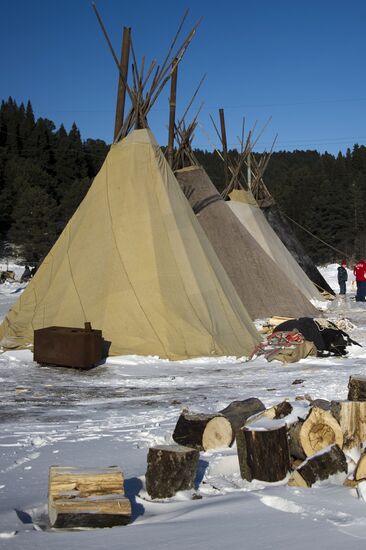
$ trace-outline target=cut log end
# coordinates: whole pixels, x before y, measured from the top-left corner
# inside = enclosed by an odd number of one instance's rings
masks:
[[[233,430],[230,422],[224,417],[215,417],[207,423],[203,433],[202,440],[202,445],[204,450],[206,451],[211,449],[215,449],[223,447],[228,447],[232,444],[234,437]]]
[[[300,433],[300,438],[302,447],[306,456],[311,456],[325,448],[336,443],[341,449],[343,445],[343,434],[340,426],[330,412],[316,407],[314,407],[302,426]]]

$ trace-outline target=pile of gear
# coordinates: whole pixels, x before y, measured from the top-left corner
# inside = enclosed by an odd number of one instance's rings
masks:
[[[267,336],[265,340],[259,343],[251,354],[250,359],[260,356],[264,356],[269,361],[278,360],[284,362],[295,362],[310,355],[320,357],[339,356],[339,357],[347,355],[347,347],[353,344],[360,346],[360,344],[350,338],[350,336],[333,322],[325,319],[317,318],[303,317],[296,319],[289,319],[277,325],[271,334]]]

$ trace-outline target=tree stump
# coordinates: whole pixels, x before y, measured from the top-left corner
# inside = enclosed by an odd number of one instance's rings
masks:
[[[286,425],[276,426],[271,429],[264,429],[259,426],[250,425],[244,427],[237,432],[237,445],[240,470],[242,478],[251,481],[255,479],[270,482],[275,482],[284,479],[290,469],[290,460],[287,436]]]
[[[157,446],[149,449],[147,460],[146,485],[146,490],[152,499],[159,498],[169,498],[175,495],[177,491],[188,490],[193,487],[198,465],[199,455],[199,450],[179,445],[172,445],[170,446]]]
[[[363,442],[366,441],[366,401],[332,401],[331,406],[331,412],[339,424],[342,430],[344,439],[343,446],[344,449],[349,449],[353,447],[361,447]]]
[[[129,499],[124,496],[123,472],[115,466],[99,469],[80,469],[72,467],[64,467],[52,466],[49,470],[48,509],[50,526],[57,528],[80,528],[111,527],[117,525],[126,525],[131,517],[131,505]]]
[[[360,377],[350,376],[348,386],[348,401],[366,401],[366,377]]]
[[[179,418],[174,431],[173,436],[174,441],[180,445],[191,447],[200,450],[207,450],[231,446],[235,438],[233,430],[229,420],[220,414],[207,415],[190,413],[187,411],[183,411]]]
[[[289,427],[289,445],[291,455],[297,458],[303,459],[314,454],[331,445],[336,444],[342,448],[343,444],[343,434],[340,426],[336,420],[329,411],[326,411],[317,407],[313,407],[305,421],[301,420]]]
[[[260,412],[265,410],[265,406],[259,399],[255,398],[249,398],[245,400],[234,401],[225,408],[218,412],[228,419],[230,423],[235,434],[242,427],[243,427],[249,417]]]
[[[357,464],[354,474],[354,479],[357,481],[366,479],[366,452],[364,452],[361,456]]]
[[[332,445],[329,449],[307,458],[305,462],[296,469],[292,474],[288,484],[292,486],[311,487],[316,481],[328,479],[330,475],[342,472],[347,473],[347,461],[345,455],[338,445]]]

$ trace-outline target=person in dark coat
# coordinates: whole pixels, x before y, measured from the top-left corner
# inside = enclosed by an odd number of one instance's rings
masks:
[[[362,258],[354,267],[354,274],[356,279],[357,289],[356,297],[356,301],[362,302],[366,302],[366,262]]]
[[[342,261],[341,266],[338,267],[338,281],[340,289],[340,295],[345,295],[346,293],[346,282],[348,279],[348,274],[346,268],[347,264],[346,261]]]
[[[31,277],[31,273],[30,269],[28,265],[25,265],[25,268],[20,280],[20,282],[28,282]]]

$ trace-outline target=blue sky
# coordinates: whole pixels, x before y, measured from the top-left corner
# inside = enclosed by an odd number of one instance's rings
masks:
[[[267,149],[278,132],[276,150],[313,149],[335,153],[355,144],[366,144],[366,74],[364,63],[366,48],[366,2],[359,0],[263,0],[259,2],[240,1],[178,0],[95,0],[115,48],[119,56],[123,26],[131,26],[137,55],[162,60],[186,8],[190,9],[185,31],[202,15],[203,20],[195,38],[180,66],[177,103],[178,114],[182,113],[203,74],[208,74],[195,107],[204,100],[204,107],[196,134],[195,146],[210,150],[217,140],[209,118],[210,113],[218,121],[218,109],[224,106],[229,146],[236,147],[244,115],[249,130],[257,120],[258,130],[271,115],[272,121],[257,144],[257,150]],[[63,122],[67,129],[75,121],[84,139],[91,137],[112,141],[118,74],[88,0],[0,0],[1,19],[0,48],[1,53],[0,98],[5,99],[10,95],[19,102],[31,99],[36,116],[51,118],[58,126]],[[150,126],[161,145],[167,142],[168,94],[167,89],[156,104],[149,118]]]

